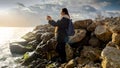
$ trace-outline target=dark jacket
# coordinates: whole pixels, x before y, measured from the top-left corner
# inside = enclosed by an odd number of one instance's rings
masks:
[[[57,41],[60,42],[67,42],[68,40],[68,36],[66,31],[68,28],[69,23],[70,19],[63,17],[60,21],[59,19],[56,23],[54,20],[49,21],[49,25],[50,23],[51,25],[56,27],[57,26],[58,27],[57,34]]]

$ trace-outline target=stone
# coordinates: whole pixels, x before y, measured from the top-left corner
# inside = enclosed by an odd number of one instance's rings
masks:
[[[120,49],[120,47],[111,41],[109,43],[108,42],[106,46],[107,46],[116,47],[114,48]]]
[[[43,42],[44,43],[45,43],[53,37],[54,37],[54,34],[49,32],[45,32],[47,33],[43,33],[41,37],[41,38]]]
[[[35,50],[39,43],[38,41],[34,40],[29,42],[28,41],[27,45],[31,45],[33,47],[31,48]]]
[[[111,32],[116,33],[120,33],[120,26],[119,28],[120,24],[120,18],[118,17],[111,19],[107,24],[107,25]]]
[[[74,28],[76,29],[85,28],[86,29],[93,21],[90,19],[85,19],[87,20],[83,20],[75,21],[74,24]]]
[[[102,62],[102,68],[120,68],[120,50],[116,48],[110,46],[106,46],[103,50],[101,54]]]
[[[12,54],[25,54],[23,53],[34,51],[30,48],[27,48],[27,47],[20,45],[22,44],[14,43],[10,43],[10,50]]]
[[[113,33],[112,36],[112,42],[119,46],[120,46],[120,34],[116,33]]]
[[[87,30],[93,32],[95,29],[97,25],[95,24],[97,23],[94,23],[90,24],[87,28]]]
[[[75,60],[73,59],[71,60],[66,64],[64,68],[74,68],[75,64]]]
[[[89,43],[91,46],[95,47],[99,47],[101,43],[98,38],[97,38],[93,36],[93,37],[90,38]]]
[[[75,31],[75,35],[70,37],[69,42],[69,43],[73,43],[80,42],[86,35],[86,30],[84,29],[76,29]]]
[[[73,57],[73,50],[69,44],[68,43],[65,45],[66,57],[67,61],[71,60]]]
[[[37,33],[36,36],[36,41],[41,42],[43,40],[41,39],[42,33]]]
[[[21,37],[27,41],[30,41],[35,40],[35,34],[33,32],[29,32],[23,36]]]
[[[82,51],[81,52],[81,57],[85,57],[92,61],[95,61],[100,59],[101,50],[98,48],[94,48],[90,46],[84,46]]]
[[[101,40],[105,42],[110,41],[112,36],[112,33],[108,30],[106,26],[102,25],[100,25],[96,27],[95,32],[96,37]]]

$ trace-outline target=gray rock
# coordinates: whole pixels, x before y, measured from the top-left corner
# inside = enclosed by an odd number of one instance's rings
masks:
[[[16,43],[10,43],[10,50],[12,54],[25,54],[23,53],[34,51],[30,48],[27,48],[24,46],[20,44]]]

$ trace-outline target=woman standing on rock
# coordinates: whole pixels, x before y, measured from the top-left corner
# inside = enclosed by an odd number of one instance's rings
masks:
[[[69,24],[70,18],[67,8],[63,8],[61,12],[61,19],[56,22],[53,20],[51,16],[47,16],[48,23],[53,26],[56,27],[55,31],[57,35],[57,41],[58,43],[56,47],[56,51],[57,51],[61,59],[61,63],[67,62],[66,61],[66,56],[65,47],[66,43],[68,40],[68,36],[66,30],[67,28],[68,30],[68,26]]]

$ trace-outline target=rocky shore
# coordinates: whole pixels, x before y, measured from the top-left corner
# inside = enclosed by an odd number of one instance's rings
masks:
[[[98,21],[93,20],[89,19],[83,20],[79,20],[74,22],[75,34],[75,35],[70,37],[69,42],[70,43],[66,44],[66,48],[67,62],[62,64],[58,63],[59,57],[55,50],[57,42],[56,41],[54,35],[54,27],[50,26],[49,24],[41,25],[35,27],[32,32],[28,32],[25,36],[21,37],[27,41],[18,42],[14,42],[10,43],[10,50],[13,55],[16,54],[20,54],[24,56],[21,58],[19,63],[20,63],[24,66],[26,66],[30,68],[120,68],[120,17],[113,17],[109,18],[106,18],[102,20]]]

